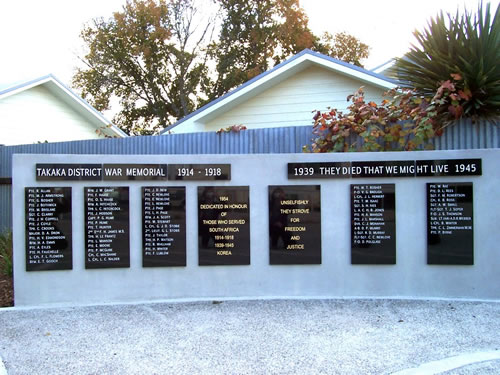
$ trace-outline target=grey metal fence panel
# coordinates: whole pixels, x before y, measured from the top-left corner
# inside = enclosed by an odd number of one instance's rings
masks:
[[[214,132],[201,133],[176,134],[161,136],[134,137],[122,139],[112,139],[77,141],[0,147],[0,177],[10,177],[12,155],[16,153],[65,154],[213,154],[226,153],[230,154],[263,153],[296,153],[302,151],[302,146],[310,144],[313,137],[312,132],[312,126],[256,129],[233,133],[214,134]],[[449,127],[442,136],[433,139],[434,148],[441,150],[493,148],[500,148],[500,133],[497,125],[484,121],[474,124],[466,120],[461,120],[454,126]]]
[[[0,219],[0,234],[11,228],[12,219],[11,187],[10,185],[0,185],[0,202],[1,206]]]
[[[61,154],[240,154],[263,153],[301,153],[303,145],[310,145],[313,138],[312,126],[300,126],[245,130],[238,133],[227,133],[217,134],[215,132],[203,133],[173,134],[162,136],[155,136],[133,137],[121,139],[108,139],[35,144],[15,146],[0,146],[0,178],[11,178],[12,155],[16,153]],[[435,149],[441,150],[496,148],[500,148],[500,133],[498,125],[484,120],[473,123],[469,120],[461,120],[447,129],[441,137],[434,138],[432,142]],[[11,204],[10,185],[0,185],[0,229],[11,227]]]
[[[458,121],[454,124],[446,128],[445,132],[441,137],[437,137],[432,140],[435,149],[442,150],[473,149],[496,148],[500,148],[500,140],[499,125],[485,120],[479,120],[475,123],[468,119],[463,119]]]

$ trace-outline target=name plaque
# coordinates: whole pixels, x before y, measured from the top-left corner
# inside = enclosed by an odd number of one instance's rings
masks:
[[[321,179],[344,178],[371,178],[394,177],[415,177],[438,176],[467,176],[474,175],[478,176],[482,175],[482,163],[481,159],[450,159],[448,160],[410,160],[388,161],[363,161],[341,162],[320,162],[298,163],[288,163],[287,169],[288,173],[288,179]]]
[[[198,190],[198,226],[199,248],[199,265],[250,265],[250,241],[249,186],[200,186]]]
[[[474,261],[473,252],[473,186],[471,182],[454,183],[427,183],[427,263],[435,265],[473,265]]]
[[[395,210],[395,184],[368,184],[364,185],[351,185],[351,264],[396,264],[396,233]]]
[[[270,259],[270,265],[291,264],[321,264],[321,214],[320,185],[289,185],[285,186],[268,186],[269,200],[269,225]]]
[[[85,209],[85,266],[88,269],[105,268],[121,268],[130,266],[129,231],[129,187],[84,187]]]
[[[185,187],[174,187],[153,186],[149,187],[142,187],[142,221],[143,255],[143,267],[180,266],[186,266],[186,199]]]
[[[168,164],[168,179],[171,180],[231,180],[231,164]]]
[[[25,187],[25,214],[26,230],[25,234],[26,246],[26,271],[59,270],[72,270],[72,210],[71,187]]]

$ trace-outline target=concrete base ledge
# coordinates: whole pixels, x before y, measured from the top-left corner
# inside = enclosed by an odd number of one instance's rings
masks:
[[[286,296],[248,297],[218,297],[164,299],[160,300],[145,300],[129,302],[114,302],[92,303],[57,303],[41,305],[19,306],[0,308],[0,313],[11,311],[25,311],[47,309],[57,309],[93,307],[120,306],[139,306],[150,305],[173,304],[187,304],[208,302],[215,304],[225,302],[263,302],[267,301],[271,302],[276,301],[308,301],[312,302],[317,301],[355,301],[378,302],[382,301],[435,302],[479,303],[487,303],[500,304],[500,299],[486,299],[452,298],[422,297],[393,296],[391,297],[377,296],[346,296],[340,297],[318,296],[308,297]]]

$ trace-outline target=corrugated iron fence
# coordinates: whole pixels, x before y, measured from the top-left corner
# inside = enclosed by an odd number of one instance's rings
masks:
[[[15,146],[0,146],[0,233],[11,226],[12,220],[11,197],[12,155],[17,153],[50,154],[242,154],[265,153],[302,153],[302,146],[310,144],[312,137],[312,126],[301,126],[247,130],[236,133],[224,133],[219,135],[213,132],[207,133],[175,134],[160,136],[154,136],[134,137],[122,139],[108,139],[36,144]],[[500,148],[500,135],[498,126],[484,121],[474,124],[466,120],[462,120],[450,128],[441,137],[434,139],[434,147],[439,150],[496,148]]]

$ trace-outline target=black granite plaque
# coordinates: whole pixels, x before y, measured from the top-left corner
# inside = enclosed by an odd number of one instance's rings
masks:
[[[26,271],[65,270],[72,269],[72,214],[71,187],[25,187],[26,256]]]
[[[142,187],[142,227],[143,249],[143,267],[180,266],[186,266],[186,234],[185,187],[174,187],[153,186],[149,187]]]
[[[129,187],[115,187],[99,186],[97,187],[85,187],[84,191],[85,197],[85,265],[87,269],[102,268],[117,268],[130,266],[129,231]]]
[[[370,178],[393,177],[415,177],[438,176],[457,176],[482,175],[482,159],[450,159],[448,160],[412,160],[364,161],[342,162],[318,162],[296,163],[288,163],[287,169],[288,173],[288,179],[320,179],[343,178]]]
[[[427,183],[427,264],[454,265],[473,265],[473,187],[472,182],[454,183]]]
[[[71,164],[58,163],[54,164],[36,164],[36,181],[58,181],[62,180],[75,181],[82,181],[86,180],[95,181],[102,179],[102,164]]]
[[[404,160],[400,161],[353,161],[351,169],[352,177],[355,178],[362,178],[373,177],[377,178],[382,177],[415,177],[415,161],[411,160]]]
[[[231,164],[169,164],[168,169],[168,179],[171,180],[231,180]]]
[[[167,164],[104,164],[102,170],[103,180],[167,180]]]
[[[308,163],[288,163],[288,179],[319,179],[342,178],[351,178],[351,162],[310,162]]]
[[[249,204],[249,186],[204,186],[198,188],[198,225],[199,247],[199,265],[250,265],[250,227]]]
[[[452,159],[448,160],[416,160],[416,168],[417,176],[459,176],[478,175],[482,175],[482,159]]]
[[[320,185],[289,185],[285,186],[269,186],[269,230],[270,252],[270,264],[274,265],[293,264],[321,264],[321,216]]]
[[[395,184],[369,184],[365,185],[351,185],[351,264],[396,264],[396,233],[395,210]]]

